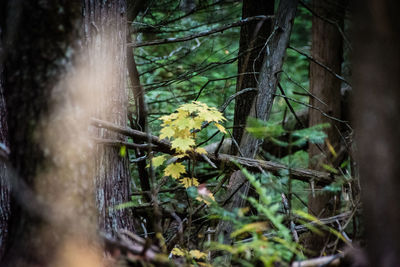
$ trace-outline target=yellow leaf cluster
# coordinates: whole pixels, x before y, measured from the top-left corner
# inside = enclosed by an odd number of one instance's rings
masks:
[[[176,150],[179,153],[183,153],[194,148],[195,146],[195,133],[197,130],[201,130],[203,123],[207,123],[214,122],[219,131],[226,133],[225,127],[218,123],[226,120],[222,114],[215,107],[208,107],[206,104],[196,101],[190,103],[181,105],[177,110],[178,111],[168,115],[163,116],[159,119],[162,120],[162,128],[160,132],[160,138],[165,139],[167,138],[171,140],[172,148]]]
[[[193,259],[204,259],[208,256],[205,253],[198,250],[191,250],[189,251],[185,249],[181,249],[176,247],[170,252],[174,255],[177,256],[188,256]]]
[[[181,174],[185,173],[185,167],[183,164],[179,163],[174,163],[167,166],[164,171],[164,175],[166,176],[170,176],[176,179],[180,178]]]
[[[163,116],[159,119],[162,121],[162,128],[160,132],[160,139],[169,139],[171,142],[171,148],[176,150],[177,154],[174,157],[179,159],[188,156],[187,151],[191,151],[201,154],[207,154],[207,152],[204,148],[198,147],[196,148],[195,140],[197,131],[202,129],[205,124],[212,123],[221,133],[227,133],[225,129],[220,123],[226,120],[221,112],[214,107],[210,107],[203,103],[196,101],[190,103],[181,105],[177,110],[177,111],[169,115]],[[180,163],[173,163],[164,168],[164,176],[170,176],[175,179],[186,188],[193,186],[199,186],[199,183],[197,179],[193,177],[181,177],[186,171],[185,166]],[[199,189],[199,195],[197,199],[209,205],[211,201],[215,201],[214,197],[211,192],[207,191],[201,195]],[[158,167],[164,163],[165,159],[163,156],[154,157],[152,163],[154,167]],[[178,249],[174,249],[175,253],[180,253]],[[193,252],[195,256],[197,252]]]
[[[166,156],[164,155],[160,155],[162,156],[153,157],[152,160],[152,165],[155,169],[156,168],[162,165],[166,159]],[[147,164],[146,168],[151,167],[149,166],[151,165]]]
[[[198,186],[199,184],[198,180],[195,178],[186,177],[182,178],[178,181],[186,188],[193,186]]]

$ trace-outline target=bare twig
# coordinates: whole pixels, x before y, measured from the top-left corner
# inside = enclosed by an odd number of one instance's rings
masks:
[[[345,83],[351,86],[351,83],[347,81],[344,77],[336,73],[330,68],[319,61],[312,57],[306,53],[294,47],[290,46],[287,47],[289,48],[304,56],[309,60],[317,64],[326,70],[330,73],[335,77]]]
[[[263,16],[259,15],[261,16],[256,16],[247,18],[218,28],[207,31],[202,32],[184,37],[178,38],[168,38],[150,41],[149,42],[137,43],[128,43],[127,45],[131,47],[140,47],[157,45],[188,41],[191,40],[201,37],[207,36],[216,33],[221,32],[221,33],[226,30],[234,27],[238,27],[253,21],[258,20],[262,20],[271,19],[275,17],[273,16]]]
[[[258,172],[262,169],[273,173],[277,173],[282,170],[289,170],[289,167],[283,164],[270,161],[266,161],[242,157],[228,155],[226,154],[219,154],[217,158],[214,154],[208,154],[207,157],[218,166],[224,165],[234,169],[238,169],[235,163],[237,163],[250,170]],[[334,175],[329,173],[307,169],[295,168],[290,168],[293,179],[305,181],[307,182],[314,181],[321,184],[329,184],[335,179]],[[142,132],[125,127],[121,127],[112,123],[96,119],[92,119],[92,125],[101,128],[105,128],[130,137],[134,140],[140,140],[147,141],[147,134]],[[176,153],[171,147],[170,142],[158,138],[154,136],[150,136],[149,140],[153,144],[157,146],[152,149],[158,151],[172,155]],[[192,153],[192,155],[196,160],[205,162],[205,159],[199,153]]]

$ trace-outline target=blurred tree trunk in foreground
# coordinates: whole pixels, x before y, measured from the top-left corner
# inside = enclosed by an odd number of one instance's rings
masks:
[[[400,127],[398,120],[400,113],[400,24],[397,13],[400,8],[400,2],[388,0],[376,1],[369,0],[367,1],[359,1],[355,9],[357,13],[355,28],[354,71],[354,87],[355,91],[353,117],[356,124],[356,131],[358,159],[363,199],[363,209],[366,227],[367,249],[370,266],[399,266],[400,260],[400,214],[399,210],[400,196],[400,165],[398,161],[400,157]]]
[[[2,258],[4,247],[6,241],[8,230],[8,223],[10,208],[10,186],[7,179],[6,174],[6,165],[3,161],[0,155],[0,259]],[[8,135],[6,106],[4,96],[3,89],[3,73],[4,71],[2,62],[0,62],[0,145],[4,145],[3,149],[9,146],[8,141]],[[3,32],[0,24],[0,54],[4,53],[3,52],[2,47],[2,34]]]
[[[343,27],[343,22],[345,7],[345,0],[335,1],[322,1],[314,0],[312,8],[315,13],[312,18],[312,39],[311,56],[315,59],[331,69],[337,74],[341,75],[341,65],[343,57],[342,37],[338,27]],[[333,146],[337,152],[340,146],[340,124],[325,116],[320,110],[333,117],[337,118],[341,118],[341,81],[321,66],[311,61],[310,64],[310,93],[318,98],[310,97],[310,104],[321,110],[309,109],[309,127],[324,123],[328,123],[332,126],[325,130],[328,136],[326,141]],[[308,207],[308,212],[314,216],[321,218],[325,218],[334,215],[338,201],[335,199],[336,195],[330,192],[321,192],[322,186],[314,185],[315,191],[309,194]],[[327,148],[326,144],[318,145],[310,144],[309,149],[309,168],[324,171],[323,164],[331,165],[331,163],[334,158]],[[316,253],[319,253],[327,240],[327,236],[321,236],[317,234],[312,234],[307,238],[305,246]],[[321,99],[326,105],[320,102]]]
[[[25,266],[52,266],[56,255],[66,236],[74,234],[83,240],[90,235],[93,221],[81,218],[90,218],[91,197],[90,190],[92,182],[86,165],[87,155],[83,150],[85,145],[80,139],[80,135],[73,136],[69,133],[75,130],[69,122],[70,118],[63,113],[63,101],[66,96],[67,82],[62,82],[71,66],[78,37],[78,24],[81,5],[76,1],[8,1],[1,7],[8,9],[0,11],[8,16],[2,19],[1,29],[5,29],[3,42],[5,51],[5,57],[4,94],[7,107],[10,155],[10,167],[7,171],[12,183],[13,196],[11,200],[11,212],[9,224],[9,236],[6,246],[5,256],[0,265],[16,267]]]
[[[109,1],[97,0],[93,1],[83,0],[84,6],[84,35],[85,45],[89,52],[87,56],[95,76],[98,77],[92,86],[96,88],[95,102],[96,108],[95,117],[125,127],[127,123],[127,107],[128,101],[126,87],[126,52],[127,16],[127,4],[125,0]],[[111,234],[120,229],[127,229],[133,232],[133,218],[129,209],[115,209],[116,205],[130,201],[130,176],[128,155],[120,154],[120,148],[98,144],[96,154],[95,164],[96,194],[96,200],[99,213],[99,228]],[[108,139],[126,141],[126,137],[104,129],[97,130],[97,137]]]

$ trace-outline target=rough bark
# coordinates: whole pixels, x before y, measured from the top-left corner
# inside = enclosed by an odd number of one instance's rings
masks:
[[[251,108],[249,116],[258,118],[264,120],[268,120],[274,97],[278,81],[278,74],[282,67],[285,54],[288,44],[297,6],[297,0],[281,0],[276,15],[273,32],[265,50],[262,68],[258,80],[258,94],[254,100]],[[233,208],[242,207],[244,203],[243,199],[241,195],[247,195],[249,186],[244,175],[239,170],[231,176],[229,185],[228,196],[233,192],[237,192],[232,198],[231,202],[228,205],[228,209],[232,210]],[[262,141],[254,138],[245,131],[240,144],[240,148],[244,157],[254,158]],[[228,222],[222,222],[218,227],[218,233],[222,234],[226,242],[230,242],[230,234],[232,231],[232,223]]]
[[[238,59],[238,75],[236,89],[237,92],[247,88],[257,88],[257,77],[262,65],[263,56],[262,56],[264,45],[271,33],[272,25],[272,20],[264,20],[259,22],[256,21],[243,25],[240,32],[239,53],[241,55]],[[250,111],[250,108],[256,95],[256,92],[249,92],[236,98],[234,118],[234,125],[243,127],[235,127],[233,130],[233,136],[238,143],[240,143],[247,117]],[[260,0],[254,1],[248,0],[244,0],[242,6],[242,19],[259,15],[273,15],[274,11],[274,1],[268,0],[269,1]],[[236,146],[232,146],[232,150],[236,155],[237,151]]]
[[[97,108],[94,116],[125,127],[127,120],[126,62],[126,45],[127,23],[126,15],[127,5],[125,0],[111,1],[94,0],[96,1],[84,0],[84,27],[85,45],[89,50],[88,60],[99,76],[107,75],[105,80],[102,76],[94,85],[98,91],[95,104]],[[99,227],[106,232],[112,234],[119,229],[133,230],[133,220],[131,212],[127,209],[115,210],[114,206],[130,201],[130,179],[129,162],[127,156],[121,156],[118,148],[101,145],[96,146],[97,151],[95,160],[96,198],[97,205],[99,212]],[[96,134],[99,138],[125,140],[124,136],[105,130],[99,130]]]
[[[336,73],[340,75],[341,71],[342,55],[342,37],[337,26],[343,26],[343,20],[345,5],[345,1],[322,1],[314,0],[312,9],[318,16],[314,15],[312,19],[312,40],[311,55],[313,58],[327,66]],[[324,101],[327,105],[323,104],[314,98],[310,98],[310,104],[320,110],[311,109],[309,111],[309,126],[312,126],[323,123],[330,123],[331,127],[326,130],[327,136],[327,140],[338,152],[340,145],[340,134],[337,130],[341,128],[341,125],[323,115],[320,111],[321,110],[332,117],[341,118],[341,81],[319,65],[311,61],[310,64],[310,90],[313,95]],[[327,192],[321,192],[322,187],[318,185],[314,185],[315,192],[310,193],[308,201],[308,209],[311,214],[319,218],[332,216],[337,208],[337,201],[334,194]],[[310,144],[309,149],[310,169],[323,170],[323,164],[331,165],[333,157],[327,148],[326,144],[318,145]],[[317,252],[322,249],[327,238],[313,233],[306,241],[306,247],[311,250]],[[337,22],[337,25],[333,24],[327,21]]]
[[[400,216],[399,210],[400,196],[400,182],[399,178],[400,168],[398,161],[400,154],[400,126],[398,122],[400,111],[400,24],[398,17],[398,11],[400,7],[400,2],[391,0],[375,1],[359,1],[355,9],[357,13],[355,27],[354,66],[354,83],[355,97],[353,113],[356,130],[357,156],[360,169],[360,177],[363,201],[364,220],[366,228],[367,249],[370,266],[398,266],[400,261],[400,230],[399,226]]]
[[[86,179],[83,170],[84,164],[79,160],[68,163],[65,156],[57,153],[61,147],[51,145],[41,132],[54,122],[54,133],[59,134],[68,131],[64,126],[65,121],[61,122],[49,111],[58,106],[59,101],[64,95],[65,84],[60,84],[61,77],[70,65],[75,47],[73,41],[77,36],[76,21],[80,13],[80,5],[75,1],[55,1],[9,1],[2,7],[7,7],[7,12],[1,11],[8,16],[2,19],[5,39],[4,44],[5,56],[1,58],[5,61],[4,90],[7,112],[7,122],[9,133],[10,163],[7,169],[8,174],[13,173],[13,190],[13,196],[11,200],[11,213],[9,223],[9,236],[6,246],[5,256],[0,266],[51,266],[55,255],[66,233],[79,233],[83,239],[89,232],[77,215],[72,220],[71,214],[89,215],[88,207],[91,200],[84,197],[79,189],[90,187],[91,182]],[[81,196],[84,204],[74,205],[69,200]],[[62,145],[68,141],[66,136],[58,135],[58,140]],[[65,201],[66,206],[61,205],[60,201]],[[66,207],[60,213],[60,206]],[[53,118],[51,122],[44,118]],[[46,217],[49,213],[54,215]],[[40,200],[36,194],[40,195]],[[38,203],[48,203],[44,205]]]

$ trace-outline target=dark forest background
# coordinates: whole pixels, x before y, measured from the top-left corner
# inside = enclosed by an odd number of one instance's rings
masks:
[[[0,2],[0,266],[324,266],[398,266],[400,251],[398,166],[400,128],[396,122],[399,115],[400,26],[396,15],[399,5],[396,1],[298,0],[117,0],[113,1],[83,0],[26,1],[15,0]]]

